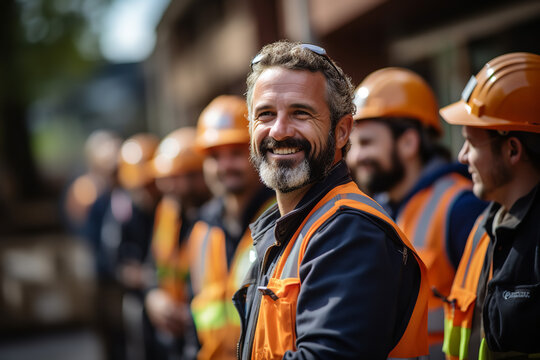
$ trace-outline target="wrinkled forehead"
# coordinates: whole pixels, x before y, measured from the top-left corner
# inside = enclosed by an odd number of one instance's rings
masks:
[[[273,67],[264,70],[259,77],[254,85],[252,97],[249,101],[251,101],[252,110],[266,102],[280,101],[294,103],[298,101],[307,103],[324,101],[326,104],[326,81],[323,74],[319,72],[312,72],[305,70],[293,70],[277,67]]]

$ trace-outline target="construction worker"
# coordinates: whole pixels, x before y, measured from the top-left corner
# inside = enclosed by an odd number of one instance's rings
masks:
[[[350,136],[351,148],[347,156],[347,163],[360,188],[371,194],[388,212],[411,242],[427,267],[429,282],[433,292],[429,299],[428,329],[431,359],[444,359],[442,348],[444,325],[443,296],[449,295],[453,279],[469,233],[477,217],[487,205],[475,197],[471,190],[472,184],[468,178],[465,165],[449,163],[449,153],[436,142],[443,131],[439,121],[437,101],[429,85],[417,74],[404,68],[383,68],[368,75],[355,92],[356,112],[354,116],[354,126]]]
[[[119,264],[118,273],[121,282],[129,289],[144,289],[148,274],[143,267],[149,253],[156,206],[160,198],[160,194],[155,185],[152,169],[152,159],[159,143],[158,137],[149,133],[139,133],[127,139],[122,145],[120,152],[120,160],[118,172],[119,184],[127,192],[119,193],[117,208],[113,200],[113,213],[117,210],[116,218],[121,225],[117,260]]]
[[[211,189],[217,196],[201,209],[202,220],[196,223],[189,238],[192,263],[191,276],[193,290],[195,295],[191,304],[192,313],[201,347],[197,359],[236,359],[236,346],[240,332],[239,318],[232,304],[232,296],[241,283],[252,260],[252,239],[248,225],[266,209],[275,202],[272,192],[263,186],[249,160],[249,135],[245,100],[237,96],[217,96],[203,111],[198,119],[196,141],[197,146],[204,155],[204,175]]]
[[[197,219],[200,206],[209,199],[210,194],[205,182],[202,170],[203,157],[195,148],[196,128],[186,127],[173,131],[162,140],[154,156],[153,167],[156,185],[163,195],[156,210],[151,248],[157,272],[157,286],[148,292],[145,299],[146,310],[151,321],[158,330],[157,340],[161,347],[157,352],[167,359],[193,358],[197,350],[196,341],[189,341],[191,321],[190,317],[189,304],[191,296],[189,281],[189,256],[187,239],[194,224]]]
[[[89,245],[92,252],[96,282],[95,315],[98,334],[104,345],[104,355],[106,360],[121,359],[125,357],[125,347],[123,341],[121,311],[122,288],[118,282],[108,257],[104,250],[103,238],[106,220],[111,216],[110,200],[112,193],[117,191],[118,185],[117,175],[119,154],[123,140],[115,133],[109,130],[96,130],[90,134],[85,143],[84,149],[88,170],[85,174],[75,180],[67,193],[65,207],[66,214]]]
[[[151,168],[151,161],[159,141],[157,137],[148,133],[139,133],[125,140],[121,145],[118,157],[117,185],[97,199],[91,210],[87,227],[87,233],[91,241],[95,246],[100,292],[98,299],[98,316],[103,328],[108,359],[123,359],[131,356],[135,352],[142,353],[142,315],[143,293],[151,277],[151,268],[145,264],[149,250],[155,207],[160,196],[155,186]]]
[[[63,213],[65,214],[68,226],[75,232],[85,236],[86,224],[90,210],[98,198],[103,194],[109,191],[116,183],[116,174],[118,162],[118,154],[122,141],[120,137],[112,131],[103,129],[99,129],[94,131],[90,134],[85,142],[84,149],[87,171],[83,174],[77,177],[69,186],[65,195]]]
[[[448,359],[524,359],[540,357],[540,229],[538,222],[540,215],[540,56],[528,53],[512,53],[497,57],[489,62],[470,80],[462,94],[461,100],[439,110],[442,117],[450,124],[461,125],[465,141],[459,155],[459,160],[467,166],[474,184],[473,191],[476,196],[491,203],[479,219],[470,235],[449,296],[445,305],[446,320],[444,350]]]
[[[251,138],[251,157],[264,183],[275,190],[278,204],[266,212],[251,226],[257,260],[234,299],[243,322],[243,331],[239,345],[239,359],[360,359],[417,358],[428,354],[427,335],[427,298],[429,294],[424,266],[406,238],[380,205],[360,191],[349,175],[344,159],[353,122],[353,88],[350,80],[327,55],[325,50],[315,45],[281,41],[265,46],[253,60],[247,80],[247,93]]]

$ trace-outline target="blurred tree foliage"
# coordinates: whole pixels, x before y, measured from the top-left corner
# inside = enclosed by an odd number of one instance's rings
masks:
[[[98,39],[102,20],[111,0],[1,0],[0,5],[0,51],[1,55],[0,76],[0,186],[0,191],[10,192],[12,196],[21,196],[30,197],[42,194],[45,189],[38,175],[30,148],[29,130],[27,124],[27,112],[30,104],[41,97],[64,93],[76,82],[80,80],[103,61],[99,52]],[[4,195],[0,192],[0,201]]]

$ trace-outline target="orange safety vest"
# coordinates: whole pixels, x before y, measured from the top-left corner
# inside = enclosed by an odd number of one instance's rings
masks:
[[[192,285],[195,295],[191,303],[191,309],[201,347],[197,356],[198,360],[217,359],[236,359],[236,345],[240,336],[241,326],[239,316],[232,302],[232,297],[241,284],[252,263],[255,259],[255,254],[250,229],[246,230],[237,247],[229,270],[227,266],[225,234],[221,228],[209,225],[203,221],[199,221],[194,226],[189,239],[190,255],[192,260],[191,269]],[[255,218],[276,202],[273,197],[261,207]]]
[[[156,263],[158,282],[159,286],[169,294],[175,301],[184,303],[187,302],[187,284],[189,273],[189,254],[187,250],[186,240],[179,245],[179,236],[182,224],[180,216],[180,209],[177,202],[164,196],[156,208],[154,228],[151,245],[152,252]]]
[[[464,360],[468,358],[469,343],[471,334],[471,329],[477,294],[477,288],[490,239],[483,226],[484,215],[481,215],[477,220],[470,234],[451,289],[450,295],[444,305],[445,311],[445,326],[443,350],[449,360]],[[486,344],[483,338],[478,359],[486,359]]]
[[[455,275],[455,271],[448,258],[446,248],[448,228],[447,223],[450,208],[453,203],[463,192],[471,189],[471,182],[463,176],[454,173],[440,178],[431,186],[416,193],[406,204],[398,216],[396,222],[412,243],[418,254],[426,266],[430,288],[434,288],[445,297],[449,295],[453,280]],[[430,345],[439,344],[443,345],[444,319],[443,300],[432,293],[428,301],[428,340]]]
[[[392,227],[400,237],[403,243],[414,255],[418,262],[421,273],[421,281],[416,304],[406,329],[399,342],[389,354],[389,358],[416,358],[428,355],[427,332],[427,305],[429,293],[429,288],[427,283],[425,266],[416,254],[406,237],[393,221],[375,201],[363,194],[352,181],[333,189],[321,199],[304,220],[292,237],[279,260],[267,286],[273,296],[262,296],[260,308],[253,340],[252,359],[281,359],[286,351],[290,350],[295,351],[296,333],[296,310],[297,300],[301,285],[299,270],[304,255],[310,239],[317,231],[339,208],[346,207],[357,209],[378,217]]]

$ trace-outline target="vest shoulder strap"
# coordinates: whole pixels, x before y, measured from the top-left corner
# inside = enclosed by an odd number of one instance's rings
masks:
[[[380,220],[395,230],[405,246],[412,248],[401,231],[382,207],[375,201],[360,191],[354,183],[351,182],[335,188],[326,195],[311,211],[291,239],[277,265],[274,276],[282,279],[287,278],[298,277],[298,270],[310,238],[319,228],[328,219],[335,214],[338,209],[345,207],[353,208],[369,214]]]
[[[411,237],[410,240],[416,249],[421,249],[427,246],[426,239],[432,225],[436,222],[435,219],[439,219],[438,223],[445,227],[448,213],[455,200],[462,192],[471,189],[471,182],[459,174],[449,174],[440,178],[430,187],[425,189],[410,199],[398,216],[396,221],[402,228],[406,229],[407,234]],[[442,233],[447,233],[443,228]]]
[[[278,262],[273,277],[282,279],[299,277],[299,267],[304,255],[307,246],[311,237],[325,221],[335,214],[337,210],[346,207],[353,208],[364,212],[382,221],[396,232],[403,245],[404,261],[410,250],[416,260],[420,269],[421,275],[420,285],[415,307],[405,331],[398,343],[391,351],[390,357],[399,358],[411,358],[428,354],[427,336],[427,304],[429,293],[429,288],[426,281],[426,268],[403,233],[381,206],[372,199],[361,192],[353,181],[333,189],[313,208],[289,242]]]
[[[472,276],[476,277],[479,276],[479,270],[475,268],[482,267],[478,264],[473,265],[473,260],[483,258],[487,249],[487,245],[489,242],[489,237],[484,228],[487,217],[487,208],[477,219],[474,225],[468,240],[471,244],[470,249],[467,243],[467,250],[462,260],[467,262],[462,273],[461,268],[456,275],[456,283],[465,289],[467,280]],[[482,249],[478,248],[480,243],[483,243]],[[469,274],[473,271],[476,274]],[[473,266],[475,270],[470,270]],[[476,287],[472,290],[476,291]],[[474,282],[470,284],[476,283]]]

